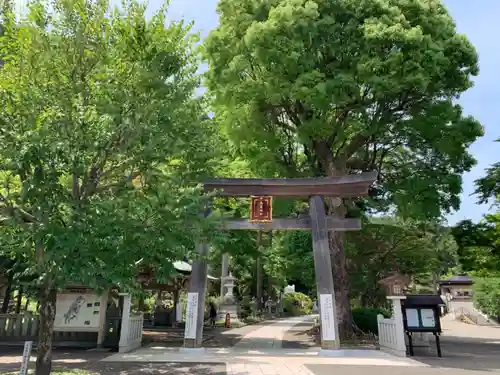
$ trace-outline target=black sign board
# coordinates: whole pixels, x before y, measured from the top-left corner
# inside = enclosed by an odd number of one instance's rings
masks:
[[[413,306],[409,307],[405,306],[403,309],[403,313],[404,325],[405,331],[414,332],[441,332],[439,308],[438,306],[429,306],[421,307]]]
[[[440,321],[440,307],[444,305],[444,304],[440,296],[436,295],[407,295],[405,300],[402,301],[403,319],[404,329],[408,337],[410,355],[413,355],[412,333],[433,333],[436,339],[436,344],[438,355],[441,358],[441,351],[439,339],[439,335],[442,331]]]

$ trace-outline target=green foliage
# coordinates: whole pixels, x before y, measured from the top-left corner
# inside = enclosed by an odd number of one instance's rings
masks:
[[[453,21],[440,2],[395,0],[286,1],[282,0],[220,0],[218,6],[219,26],[211,32],[204,45],[205,55],[209,65],[207,84],[215,99],[216,118],[237,151],[248,158],[250,165],[259,171],[272,171],[282,176],[314,176],[335,175],[377,169],[380,174],[372,205],[378,209],[396,206],[401,214],[408,216],[435,217],[458,207],[462,173],[474,166],[474,160],[466,149],[484,130],[473,118],[464,116],[455,99],[472,85],[471,76],[478,73],[477,53],[467,39],[456,31]]]
[[[134,1],[125,2],[121,9],[111,9],[106,1],[95,2],[72,0],[46,5],[43,1],[31,3],[28,17],[16,25],[12,13],[6,16],[4,35],[0,39],[0,50],[6,55],[4,67],[0,71],[0,122],[2,129],[0,133],[0,210],[4,219],[0,244],[7,254],[25,254],[29,272],[36,273],[46,285],[62,287],[73,281],[99,287],[119,284],[122,289],[133,288],[136,271],[145,265],[156,270],[160,279],[168,277],[173,271],[171,262],[194,250],[194,241],[204,235],[210,225],[198,215],[205,199],[196,183],[211,170],[213,157],[210,145],[211,121],[201,122],[203,102],[193,94],[200,81],[195,73],[198,62],[194,48],[196,38],[183,23],[171,23],[165,27],[166,7],[162,8],[147,21],[144,6]]]
[[[380,314],[387,318],[392,315],[386,309],[374,308],[352,308],[353,321],[359,329],[365,333],[369,333],[378,334],[378,327],[377,316]]]
[[[497,162],[487,169],[485,176],[477,180],[476,181],[476,194],[478,194],[480,199],[480,203],[486,203],[489,199],[493,199],[497,204],[500,203],[500,162]],[[500,142],[499,138],[496,142]]]
[[[350,297],[359,305],[365,307],[378,307],[385,303],[385,293],[381,288],[379,281],[395,272],[406,274],[420,287],[432,290],[440,276],[458,263],[455,242],[448,229],[426,223],[389,217],[377,217],[363,220],[361,231],[347,233],[346,238],[346,254],[351,284]],[[296,283],[296,288],[300,286],[303,290],[295,289],[314,295],[316,287],[311,233],[302,231],[275,233],[273,247],[265,256],[269,259],[273,259],[274,270],[285,279]]]
[[[285,313],[294,316],[306,315],[311,313],[312,309],[312,301],[310,297],[302,293],[298,292],[291,292],[293,293],[288,293],[284,295],[284,309]]]
[[[497,274],[500,266],[500,214],[497,213],[486,216],[482,222],[475,224],[468,220],[463,221],[459,223],[454,227],[452,232],[458,245],[458,252],[462,266],[464,271],[473,271],[478,275]]]
[[[479,278],[475,279],[474,286],[474,301],[479,310],[491,317],[497,319],[500,317],[500,278]]]

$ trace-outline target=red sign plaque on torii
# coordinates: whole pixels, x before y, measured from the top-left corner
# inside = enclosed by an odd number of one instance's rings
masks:
[[[250,217],[250,221],[256,223],[260,222],[262,223],[266,223],[272,222],[272,196],[252,196],[251,198]]]

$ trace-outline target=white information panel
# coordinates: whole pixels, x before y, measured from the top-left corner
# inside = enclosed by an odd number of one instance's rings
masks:
[[[418,313],[418,309],[408,308],[406,310],[407,326],[410,327],[418,327],[420,326],[419,322]]]
[[[321,323],[321,327],[322,339],[325,341],[332,341],[336,340],[335,331],[335,320],[333,304],[333,299],[332,294],[320,294],[320,307]]]
[[[56,313],[54,327],[55,331],[86,331],[90,332],[99,330],[101,319],[100,321],[101,307],[101,303],[105,303],[101,297],[95,293],[58,293],[56,303]]]
[[[435,316],[434,315],[434,311],[431,309],[421,309],[421,312],[422,326],[428,328],[432,328],[436,326]]]
[[[186,314],[185,333],[184,337],[188,339],[196,339],[197,322],[198,312],[198,293],[188,293],[187,299]]]

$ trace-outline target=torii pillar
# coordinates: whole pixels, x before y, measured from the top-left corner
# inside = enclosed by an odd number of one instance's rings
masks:
[[[311,230],[313,239],[313,249],[317,288],[319,297],[319,303],[321,330],[321,348],[325,350],[337,349],[341,346],[338,334],[338,326],[335,303],[335,297],[328,240],[328,231],[347,231],[358,230],[362,227],[359,219],[346,219],[326,215],[323,197],[354,198],[367,195],[370,185],[376,180],[377,172],[366,172],[359,174],[328,178],[284,179],[217,179],[205,182],[205,191],[210,192],[216,190],[220,191],[219,196],[234,197],[268,196],[294,198],[309,198],[309,213],[306,217],[273,219],[269,222],[251,222],[247,219],[235,219],[225,222],[220,230],[259,230],[263,231],[280,230]],[[203,329],[203,320],[207,267],[204,258],[208,251],[208,244],[199,245],[200,258],[194,262],[189,288],[184,347],[189,348],[201,348]]]

